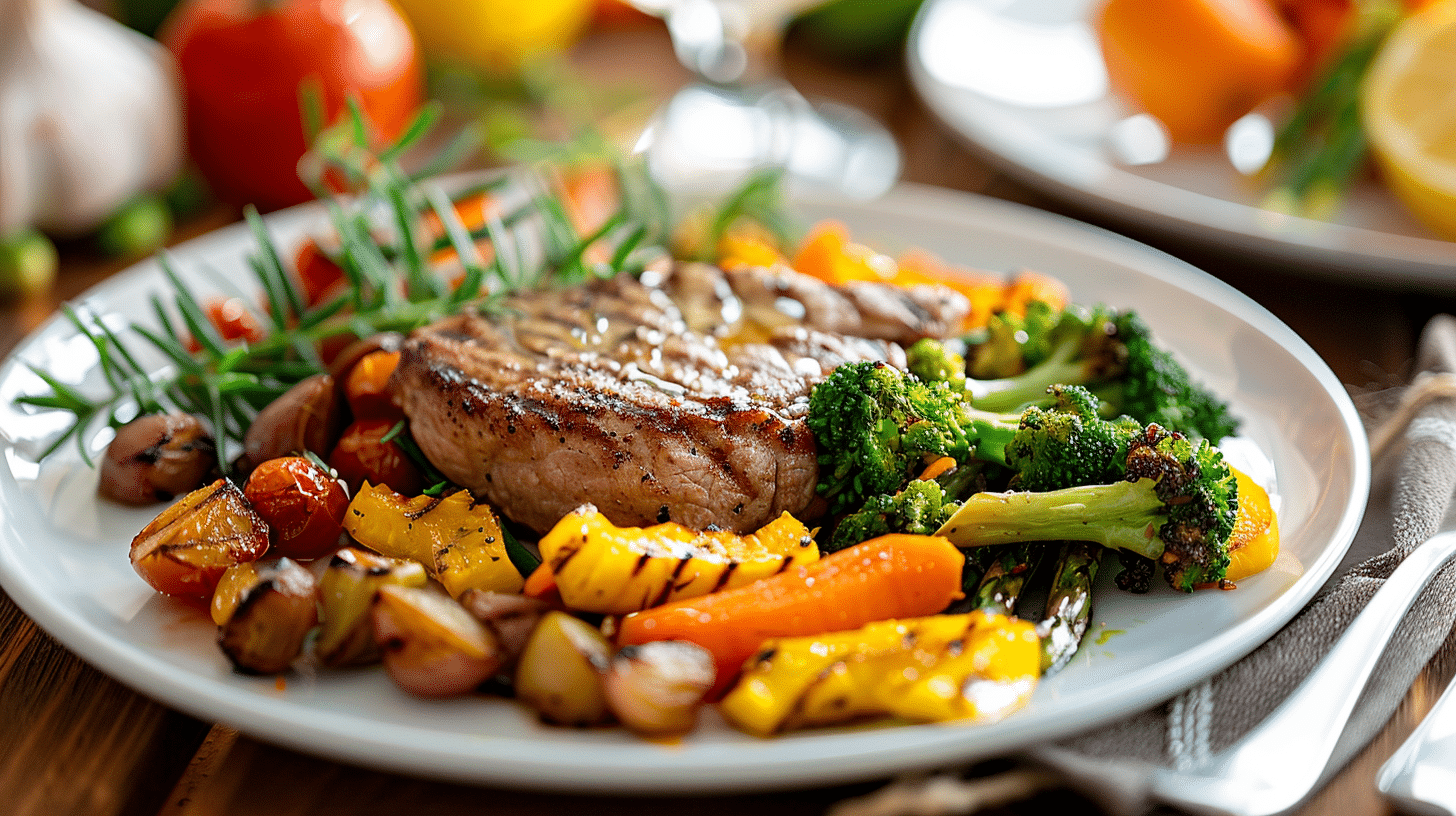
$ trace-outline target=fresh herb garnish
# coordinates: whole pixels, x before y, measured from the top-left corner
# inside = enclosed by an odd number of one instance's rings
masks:
[[[525,186],[525,202],[472,231],[464,227],[454,206],[464,195],[451,196],[402,169],[399,158],[427,131],[438,111],[427,107],[396,144],[371,152],[363,116],[355,107],[348,121],[323,130],[305,166],[312,167],[316,186],[325,178],[344,178],[356,194],[330,200],[326,207],[340,246],[330,257],[341,267],[348,286],[345,294],[316,305],[308,304],[266,222],[251,208],[245,214],[257,247],[248,261],[263,296],[262,320],[270,330],[260,342],[235,344],[224,339],[210,320],[204,302],[183,282],[168,254],[158,258],[173,292],[153,298],[153,322],[116,331],[98,315],[65,306],[66,319],[95,347],[104,384],[93,394],[32,366],[50,392],[18,397],[18,404],[72,413],[70,426],[42,453],[42,459],[72,439],[89,465],[86,439],[97,422],[117,427],[138,413],[179,411],[208,417],[220,439],[239,441],[258,410],[298,381],[326,369],[318,350],[324,341],[342,337],[367,337],[383,331],[406,332],[466,308],[489,312],[501,298],[513,292],[639,270],[666,244],[667,228],[658,205],[666,196],[642,191],[654,186],[643,171],[618,163],[622,208],[591,234],[582,236],[573,228],[562,192],[542,177],[523,171],[492,183],[501,187]],[[463,274],[452,287],[429,265],[429,255],[448,246],[458,258]],[[605,262],[588,262],[586,247],[599,240],[609,247]],[[425,235],[422,225],[428,212],[438,219],[444,235]],[[149,371],[141,362],[159,354],[169,363],[162,371]],[[219,467],[227,471],[226,445],[219,444]],[[493,251],[487,262],[479,246],[487,241]],[[633,208],[648,205],[641,218]]]

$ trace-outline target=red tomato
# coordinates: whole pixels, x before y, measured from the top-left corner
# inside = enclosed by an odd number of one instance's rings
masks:
[[[190,154],[219,197],[236,205],[252,203],[267,211],[313,198],[297,175],[297,163],[307,148],[300,109],[300,87],[305,81],[318,84],[328,123],[345,111],[345,99],[354,95],[383,140],[398,136],[423,101],[423,75],[412,30],[388,0],[186,0],[168,19],[159,37],[177,58],[185,89]]]
[[[376,485],[383,484],[406,496],[418,495],[425,487],[422,474],[395,441],[380,441],[397,423],[392,419],[360,419],[347,428],[328,460],[329,464],[349,486],[351,493],[356,495],[364,480]]]
[[[342,292],[346,281],[344,270],[311,240],[301,246],[295,257],[295,268],[303,296],[308,305],[315,306],[332,299]]]
[[[342,530],[342,523],[349,501],[342,484],[305,457],[282,457],[265,461],[250,474],[242,492],[255,511],[266,521],[273,536],[271,554],[297,559],[319,558],[337,548]]]
[[[222,340],[227,341],[245,340],[250,344],[256,344],[265,339],[266,333],[244,302],[238,298],[213,297],[207,300],[204,307],[206,315]],[[188,337],[186,346],[190,352],[195,354],[201,350],[202,346],[194,337]]]
[[[266,335],[262,327],[243,301],[238,298],[213,298],[208,301],[206,308],[208,317],[222,338],[227,341],[244,340],[250,344],[262,342]]]

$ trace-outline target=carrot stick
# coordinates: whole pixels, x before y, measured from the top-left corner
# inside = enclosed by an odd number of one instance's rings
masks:
[[[543,562],[527,577],[522,591],[523,595],[547,602],[555,608],[566,608],[561,598],[554,574],[549,564]]]
[[[394,418],[403,416],[401,409],[394,404],[389,384],[390,378],[398,364],[401,355],[399,351],[378,350],[365,355],[349,371],[345,378],[345,396],[355,418]]]
[[[622,619],[617,639],[621,646],[660,640],[684,640],[696,643],[713,653],[718,673],[717,691],[724,690],[766,638],[809,635],[854,629],[872,621],[930,615],[941,611],[960,595],[963,554],[946,539],[932,536],[887,535],[852,546],[813,562],[746,585],[633,613]]]

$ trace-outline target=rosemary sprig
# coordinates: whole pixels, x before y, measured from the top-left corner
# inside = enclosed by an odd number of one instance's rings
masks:
[[[171,296],[153,295],[151,324],[132,323],[125,332],[114,331],[97,316],[65,309],[68,319],[96,350],[103,384],[94,394],[33,368],[49,391],[20,397],[17,402],[37,409],[67,411],[74,419],[41,457],[74,440],[89,465],[86,440],[101,421],[116,428],[138,412],[179,411],[207,417],[215,427],[220,470],[228,472],[228,441],[239,442],[259,409],[304,378],[325,370],[320,344],[341,337],[367,337],[383,331],[407,332],[466,308],[492,314],[500,298],[514,292],[642,271],[651,260],[663,255],[673,228],[667,196],[638,163],[614,162],[620,209],[584,236],[574,226],[568,205],[544,173],[511,175],[469,188],[453,197],[405,170],[399,162],[424,135],[439,113],[427,107],[396,143],[375,151],[369,146],[369,125],[355,105],[347,121],[322,129],[304,166],[313,189],[324,190],[324,179],[345,179],[354,194],[327,200],[325,208],[339,244],[335,259],[349,286],[345,293],[322,304],[308,304],[265,220],[250,208],[244,214],[256,247],[247,262],[262,293],[268,333],[258,342],[229,343],[212,323],[202,300],[188,287],[167,254],[158,258]],[[511,185],[524,185],[526,202],[469,231],[462,222],[455,203],[483,191],[495,192]],[[723,226],[746,214],[768,225],[769,181],[756,177],[719,217]],[[447,285],[429,259],[442,249],[452,249],[464,273],[457,286]],[[167,361],[160,371],[149,371],[130,342]],[[437,218],[442,235],[425,234],[426,214]],[[489,261],[480,249],[490,243]],[[606,252],[588,251],[600,243]]]
[[[90,429],[102,422],[117,427],[137,412],[181,411],[208,417],[220,439],[240,440],[257,410],[296,382],[325,368],[317,350],[321,342],[343,335],[368,336],[381,331],[408,331],[463,308],[477,307],[502,294],[580,277],[584,247],[629,221],[624,213],[613,217],[607,227],[581,238],[571,228],[565,205],[540,184],[525,207],[489,223],[481,233],[495,246],[494,260],[485,264],[476,245],[482,236],[464,229],[450,199],[406,173],[397,162],[411,143],[422,137],[436,113],[427,109],[396,143],[374,154],[367,150],[368,128],[356,108],[347,127],[330,129],[316,143],[316,167],[362,183],[358,196],[328,202],[328,213],[340,243],[337,259],[350,286],[347,294],[321,305],[308,306],[264,220],[251,208],[244,213],[256,247],[248,261],[263,297],[270,332],[258,343],[229,344],[214,326],[201,299],[191,291],[166,254],[158,259],[172,293],[152,298],[153,324],[132,324],[126,332],[115,332],[98,317],[65,308],[66,317],[96,350],[102,383],[94,393],[33,368],[49,391],[20,397],[17,402],[39,409],[67,411],[74,417],[64,432],[44,451],[43,458],[73,440],[86,463],[92,462],[86,444]],[[444,226],[444,239],[460,258],[466,274],[459,288],[448,288],[427,262],[440,240],[419,234],[424,213],[433,212]],[[518,225],[541,212],[551,233],[546,261],[562,266],[529,265]],[[161,372],[148,372],[130,343],[140,343],[168,362]],[[622,270],[643,239],[634,231],[633,247],[613,253],[613,273]],[[219,467],[227,468],[225,445],[219,445]]]
[[[1297,103],[1289,119],[1278,129],[1269,161],[1259,175],[1274,183],[1261,205],[1264,209],[1326,220],[1336,213],[1349,187],[1366,161],[1367,145],[1359,113],[1359,95],[1364,76],[1392,28],[1402,15],[1402,5],[1394,0],[1361,0],[1356,6],[1356,16],[1347,42],[1315,79]]]

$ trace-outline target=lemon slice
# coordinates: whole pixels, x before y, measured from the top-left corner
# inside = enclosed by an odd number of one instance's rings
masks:
[[[1361,94],[1363,120],[1373,153],[1386,176],[1389,187],[1417,218],[1442,237],[1456,241],[1456,0],[1443,0],[1403,20],[1392,32],[1368,72]]]

